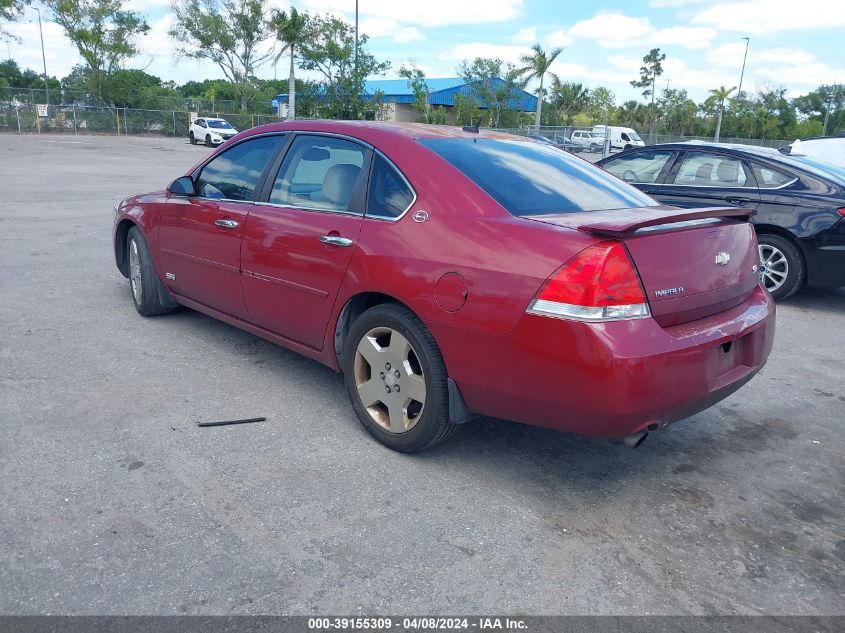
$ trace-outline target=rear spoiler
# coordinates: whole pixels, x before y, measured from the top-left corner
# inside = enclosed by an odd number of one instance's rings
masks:
[[[563,221],[554,223],[567,226],[595,235],[620,239],[632,236],[637,230],[648,227],[714,218],[734,218],[746,221],[756,213],[756,209],[720,207],[689,209],[679,209],[665,206],[641,208],[591,212],[584,214],[574,214],[569,218],[576,221],[572,223]]]

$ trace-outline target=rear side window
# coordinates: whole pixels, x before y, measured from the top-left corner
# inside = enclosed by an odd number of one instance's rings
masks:
[[[698,152],[687,152],[677,171],[674,184],[694,186],[743,187],[746,183],[747,177],[741,160],[727,156]]]
[[[757,178],[758,187],[763,188],[774,188],[782,186],[792,182],[795,178],[778,171],[756,164],[754,166]]]
[[[375,154],[368,194],[367,215],[388,218],[395,218],[405,212],[413,201],[415,195],[403,178],[382,156]]]
[[[440,156],[465,175],[511,213],[520,216],[651,206],[658,204],[650,197],[591,164],[551,145],[520,141],[477,138],[479,139],[424,139],[419,142]]]
[[[299,135],[295,138],[281,166],[271,192],[269,202],[286,206],[318,210],[339,211],[362,211],[350,207],[356,185],[359,179],[365,152],[362,146],[346,140],[332,137]]]
[[[197,179],[197,190],[200,197],[241,201],[252,201],[258,183],[270,157],[276,150],[280,142],[280,136],[265,136],[242,142],[218,155],[203,167]]]
[[[662,170],[673,154],[673,151],[641,151],[610,160],[602,165],[605,170],[629,183],[656,183]]]

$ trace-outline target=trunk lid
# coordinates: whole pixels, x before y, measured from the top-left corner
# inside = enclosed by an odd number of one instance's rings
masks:
[[[685,210],[662,206],[637,209],[627,209],[532,217],[531,219],[623,241],[640,276],[653,318],[664,327],[704,318],[730,308],[746,300],[758,283],[758,255],[754,230],[748,220],[754,211],[749,209],[715,208]]]

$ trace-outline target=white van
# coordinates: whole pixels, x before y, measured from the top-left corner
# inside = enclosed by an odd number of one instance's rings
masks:
[[[598,134],[602,137],[609,136],[610,140],[610,149],[629,149],[635,147],[641,147],[645,145],[644,141],[640,137],[634,129],[626,127],[614,126],[597,125],[593,127],[592,131]]]

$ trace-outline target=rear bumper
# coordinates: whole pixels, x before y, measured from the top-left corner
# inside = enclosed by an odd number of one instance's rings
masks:
[[[810,238],[800,240],[807,264],[807,283],[812,286],[829,287],[845,287],[845,219],[842,219],[828,229],[817,234]]]
[[[770,296],[758,285],[747,301],[724,312],[687,324],[663,328],[652,318],[592,324],[526,315],[510,336],[498,337],[439,331],[434,336],[446,338],[440,346],[453,352],[446,357],[450,375],[456,382],[469,409],[478,413],[590,436],[619,437],[635,433],[651,425],[666,425],[694,414],[722,400],[748,382],[765,364],[773,344],[775,308]]]

